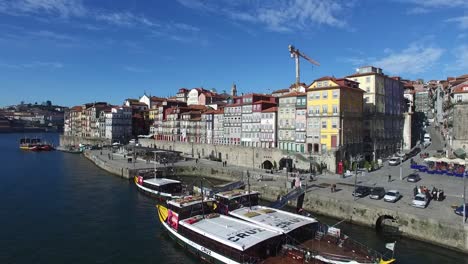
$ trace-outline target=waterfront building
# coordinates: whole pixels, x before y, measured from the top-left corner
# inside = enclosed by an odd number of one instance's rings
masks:
[[[171,141],[182,141],[181,137],[180,120],[181,114],[190,110],[186,107],[171,107],[164,110],[166,118],[162,121],[162,125],[159,126],[158,135],[158,139],[162,140]]]
[[[71,136],[72,131],[71,128],[71,115],[70,110],[72,109],[68,109],[64,111],[64,135],[67,136]]]
[[[217,110],[211,109],[201,114],[201,130],[200,137],[201,143],[212,144],[214,143],[213,137],[214,137],[213,131],[214,129],[214,115],[216,111]]]
[[[314,154],[336,153],[338,160],[349,159],[351,156],[362,153],[362,145],[363,141],[362,130],[363,102],[363,90],[359,88],[359,83],[343,78],[336,78],[327,76],[315,80],[310,86],[307,93],[307,151]]]
[[[97,102],[95,103],[89,104],[85,104],[83,108],[82,121],[83,128],[82,133],[82,137],[89,138],[99,138],[98,120],[101,112],[104,110],[109,108],[108,104],[105,102]]]
[[[404,90],[403,84],[398,77],[392,78],[383,74],[382,69],[371,66],[365,66],[358,69],[356,74],[347,76],[348,79],[359,83],[359,87],[365,91],[364,96],[364,156],[369,160],[385,157],[392,155],[401,149],[403,136],[403,113],[405,109],[403,94]]]
[[[298,94],[296,98],[296,108],[295,115],[296,113],[295,122],[295,148],[296,152],[305,153],[306,151],[306,139],[307,117],[306,118],[307,111],[307,97],[306,93],[302,92],[301,91],[302,95]]]
[[[261,111],[261,117],[260,136],[261,148],[277,148],[277,115],[278,107],[271,107]]]
[[[306,93],[292,92],[279,97],[278,114],[278,144],[280,149],[295,152],[300,152],[300,148],[299,144],[296,144],[296,105],[298,97],[303,98]]]
[[[213,114],[213,143],[216,144],[226,144],[226,142],[224,138],[224,108],[223,108],[216,110]]]
[[[224,112],[224,134],[225,144],[230,145],[240,145],[241,140],[241,136],[242,122],[241,123],[242,115],[242,97],[235,97],[232,104],[226,104]]]
[[[185,142],[200,143],[201,143],[201,111],[194,110],[190,110],[190,111],[182,113],[181,116],[180,124],[181,136],[181,141]]]
[[[177,93],[176,96],[176,100],[183,102],[187,103],[188,97],[189,90],[185,88],[180,88]]]
[[[81,131],[82,127],[81,123],[83,106],[75,106],[71,108],[69,113],[70,115],[70,130],[69,128],[70,134],[68,135],[76,137],[81,137]]]
[[[248,94],[242,96],[241,117],[241,145],[251,147],[258,146],[260,143],[259,137],[261,116],[261,110],[277,105],[275,104],[276,99],[270,95],[256,94]],[[253,110],[255,106],[255,111]]]
[[[154,133],[156,139],[160,140],[164,140],[165,136],[169,136],[167,129],[168,124],[163,124],[166,122],[167,114],[167,113],[172,111],[166,111],[169,109],[173,107],[185,107],[187,106],[186,102],[178,101],[180,100],[174,100],[168,99],[164,101],[163,101],[161,105],[159,105],[158,110],[158,115],[154,117],[153,125],[154,129],[152,130],[156,133]],[[171,135],[175,135],[179,135],[179,131],[173,134],[171,131]],[[176,121],[174,121],[169,122],[172,123]],[[173,129],[178,129],[178,127],[176,128]],[[179,140],[179,138],[176,139]],[[162,126],[167,126],[165,127]]]
[[[122,143],[128,141],[132,135],[132,108],[124,106],[115,106],[111,108],[111,110],[105,113],[105,123],[106,125],[105,138],[109,139],[113,142],[117,141]]]
[[[261,129],[262,125],[262,112],[267,109],[277,106],[276,102],[271,102],[275,99],[271,96],[272,101],[268,101],[262,100],[254,102],[252,106],[252,110],[251,129],[250,131],[251,135],[251,142],[250,146],[255,147],[262,147],[262,139],[261,135],[262,131]],[[268,138],[272,138],[272,134],[271,136],[267,136]],[[263,132],[266,133],[265,129]]]

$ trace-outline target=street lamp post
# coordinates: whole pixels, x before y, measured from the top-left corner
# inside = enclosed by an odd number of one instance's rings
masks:
[[[358,168],[358,164],[362,159],[362,154],[361,156],[360,154],[350,158],[352,163],[351,163],[352,165],[355,161],[356,163],[355,174],[354,191],[354,200],[356,200],[356,196],[357,180]]]

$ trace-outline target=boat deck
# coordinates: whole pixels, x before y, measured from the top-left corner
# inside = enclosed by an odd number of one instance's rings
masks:
[[[371,257],[358,248],[353,249],[349,246],[343,245],[347,242],[344,242],[342,246],[338,246],[336,238],[329,236],[325,236],[320,240],[312,239],[305,242],[301,246],[308,249],[312,252],[317,252],[318,254],[326,259],[338,261],[344,263],[355,261],[357,261],[352,263],[377,263]],[[306,260],[303,253],[295,250],[290,250],[284,255],[280,255],[266,259],[264,264],[305,263],[329,263],[331,262],[326,262],[310,257]]]

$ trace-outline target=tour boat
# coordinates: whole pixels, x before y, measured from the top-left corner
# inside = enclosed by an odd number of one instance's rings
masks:
[[[39,151],[40,150],[41,140],[37,138],[24,138],[20,139],[20,149],[25,150]]]
[[[393,258],[384,262],[381,254],[353,240],[347,236],[341,233],[340,229],[328,226],[319,222],[314,218],[292,213],[286,211],[258,205],[258,200],[259,193],[240,190],[231,191],[215,194],[215,198],[217,202],[215,207],[219,213],[228,215],[276,232],[283,234],[287,242],[283,245],[283,254],[276,256],[273,263],[287,263],[287,260],[291,258],[302,260],[306,263],[325,263],[344,264],[377,263],[391,263],[395,261]]]
[[[168,200],[181,197],[183,189],[181,181],[171,179],[163,178],[158,178],[154,177],[150,178],[146,178],[146,180],[144,176],[134,176],[135,185],[139,188],[138,189],[149,195],[157,198],[162,201]]]
[[[52,145],[47,143],[42,143],[40,139],[36,138],[22,138],[20,141],[20,149],[24,150],[37,151],[50,151],[54,149]]]
[[[168,231],[169,236],[173,239],[185,249],[202,260],[208,263],[227,263],[231,264],[252,263],[259,263],[271,256],[275,256],[282,244],[283,238],[279,232],[273,231],[245,221],[212,212],[215,203],[213,199],[204,199],[200,197],[189,196],[178,199],[167,201],[167,205],[157,205],[159,219],[164,229]]]

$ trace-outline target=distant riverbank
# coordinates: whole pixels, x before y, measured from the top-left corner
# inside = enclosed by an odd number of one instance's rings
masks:
[[[45,133],[55,133],[59,132],[57,128],[51,127],[8,127],[6,128],[0,128],[0,134],[5,133]]]

